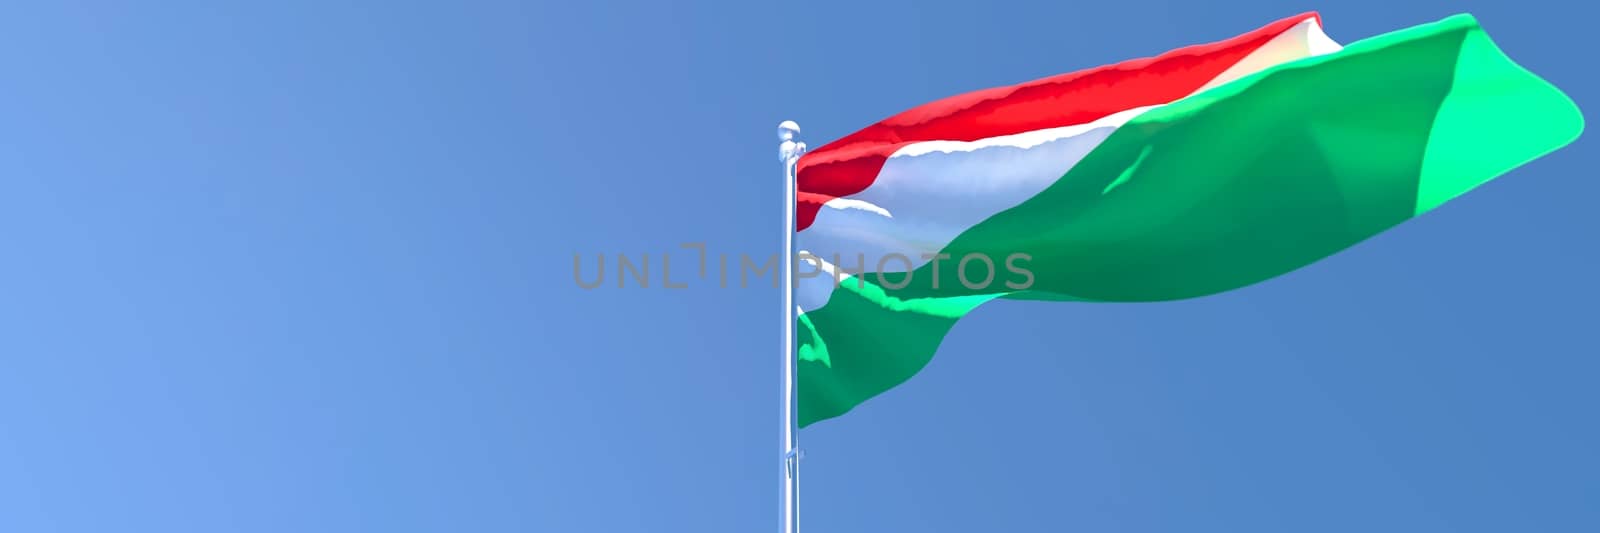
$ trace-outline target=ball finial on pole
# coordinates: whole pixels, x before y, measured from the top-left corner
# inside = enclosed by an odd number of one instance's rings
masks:
[[[806,144],[797,140],[800,129],[797,123],[786,119],[778,125],[778,137],[780,141],[780,161],[786,164],[790,164],[806,151]]]

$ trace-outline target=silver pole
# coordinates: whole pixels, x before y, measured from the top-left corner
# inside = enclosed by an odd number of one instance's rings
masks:
[[[796,321],[796,307],[794,303],[794,286],[792,277],[795,267],[793,258],[796,219],[797,161],[806,150],[805,143],[798,141],[799,127],[794,121],[784,121],[777,127],[780,143],[779,154],[785,170],[785,196],[783,249],[779,269],[783,294],[783,311],[782,382],[782,444],[780,449],[782,460],[782,532],[787,533],[799,533],[799,467],[800,457],[795,420],[795,349],[794,329]]]

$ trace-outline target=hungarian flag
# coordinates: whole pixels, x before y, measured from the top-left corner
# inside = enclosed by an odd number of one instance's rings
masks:
[[[954,96],[904,111],[802,156],[797,163],[797,247],[803,259],[796,277],[799,425],[835,417],[909,378],[925,366],[956,319],[996,298],[1098,302],[1144,302],[1191,298],[1247,286],[1310,264],[1422,213],[1574,140],[1584,127],[1580,111],[1562,92],[1508,59],[1468,14],[1340,46],[1325,35],[1315,13],[1288,18],[1225,41],[1179,49],[1158,56]]]

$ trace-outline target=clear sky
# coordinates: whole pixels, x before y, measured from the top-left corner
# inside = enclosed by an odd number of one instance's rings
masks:
[[[260,2],[39,2],[11,5],[0,19],[0,532],[493,532],[768,531],[777,528],[778,291],[719,287],[691,276],[696,253],[678,244],[703,241],[711,254],[768,254],[778,247],[782,204],[774,125],[793,118],[813,147],[924,100],[1223,39],[1296,12],[1321,10],[1331,37],[1345,42],[1470,11],[1511,56],[1591,110],[1600,100],[1590,49],[1596,8],[1566,1],[1044,2],[787,2]],[[1010,301],[984,307],[957,325],[928,369],[905,385],[804,433],[806,531],[1475,532],[1600,530],[1600,396],[1596,320],[1600,183],[1592,134],[1434,212],[1311,267],[1236,293],[1177,303],[1124,306]],[[575,286],[573,254],[651,255],[653,278],[668,252],[683,290]]]

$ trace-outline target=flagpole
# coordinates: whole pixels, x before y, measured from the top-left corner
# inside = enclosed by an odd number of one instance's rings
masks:
[[[782,421],[781,469],[782,495],[782,533],[799,533],[799,463],[801,458],[795,421],[795,384],[794,329],[796,322],[793,276],[795,266],[793,258],[796,223],[797,161],[806,150],[805,143],[798,141],[799,127],[794,121],[783,121],[778,127],[780,143],[779,154],[785,172],[784,245],[778,270],[783,293],[783,325],[781,405]]]

